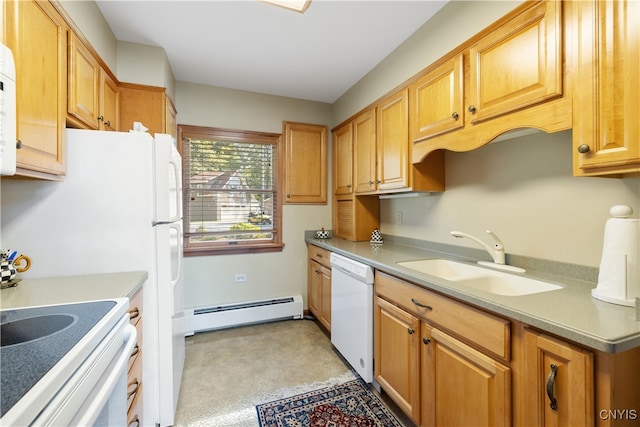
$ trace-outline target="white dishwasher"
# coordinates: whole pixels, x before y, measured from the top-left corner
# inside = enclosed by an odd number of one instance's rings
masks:
[[[372,267],[335,253],[331,253],[330,260],[332,268],[331,275],[331,341],[334,346],[367,384],[373,382],[373,282],[374,276]]]

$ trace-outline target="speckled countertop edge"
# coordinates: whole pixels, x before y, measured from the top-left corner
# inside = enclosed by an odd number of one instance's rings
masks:
[[[125,272],[55,277],[49,278],[23,279],[16,287],[0,290],[0,308],[4,309],[46,305],[50,305],[108,299],[122,297],[131,298],[144,284],[148,278],[147,272],[143,271]]]
[[[595,299],[591,295],[591,289],[596,287],[598,270],[594,268],[507,255],[507,264],[522,266],[527,269],[526,276],[558,284],[564,288],[555,291],[519,296],[503,296],[488,293],[400,266],[397,262],[431,258],[446,258],[473,263],[479,259],[490,260],[484,251],[436,243],[418,241],[411,239],[386,236],[383,245],[372,245],[368,242],[353,242],[337,238],[315,239],[313,231],[307,231],[304,238],[307,242],[362,262],[375,268],[429,289],[436,291],[486,310],[511,318],[593,349],[608,353],[618,353],[640,346],[640,321],[636,320],[636,308],[612,304]]]

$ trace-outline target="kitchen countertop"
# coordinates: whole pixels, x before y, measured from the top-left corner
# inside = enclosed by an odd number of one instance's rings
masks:
[[[412,246],[386,239],[383,245],[373,245],[368,242],[354,242],[336,238],[316,239],[308,231],[305,236],[306,242],[351,258],[415,284],[441,293],[475,306],[524,323],[596,350],[608,353],[618,353],[640,346],[640,322],[636,318],[636,308],[612,304],[595,299],[591,295],[591,290],[597,283],[573,278],[580,276],[569,270],[568,275],[549,274],[548,270],[534,270],[527,268],[526,276],[561,285],[562,289],[534,294],[518,296],[504,296],[489,293],[400,266],[398,262],[432,258],[445,258],[472,263],[476,261],[455,252],[444,253],[438,250]]]
[[[69,276],[50,278],[24,279],[14,287],[0,290],[0,308],[4,309],[28,307],[33,306],[50,305],[125,297],[131,298],[146,281],[149,275],[144,271]]]

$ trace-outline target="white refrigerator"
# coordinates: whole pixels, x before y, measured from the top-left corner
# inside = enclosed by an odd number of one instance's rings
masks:
[[[30,256],[33,265],[22,277],[33,278],[143,270],[147,271],[149,277],[144,289],[143,324],[143,361],[144,425],[173,425],[184,361],[184,306],[182,268],[182,212],[181,159],[171,136],[159,134],[111,132],[66,129],[67,175],[62,182],[24,181],[2,180],[0,191],[2,212],[1,246]]]

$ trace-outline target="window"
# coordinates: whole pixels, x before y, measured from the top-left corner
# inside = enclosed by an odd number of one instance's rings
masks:
[[[278,157],[280,134],[179,125],[178,129],[179,135],[179,147],[183,160],[183,192],[184,240],[185,256],[278,251],[282,251],[281,201],[278,182],[279,170]]]

